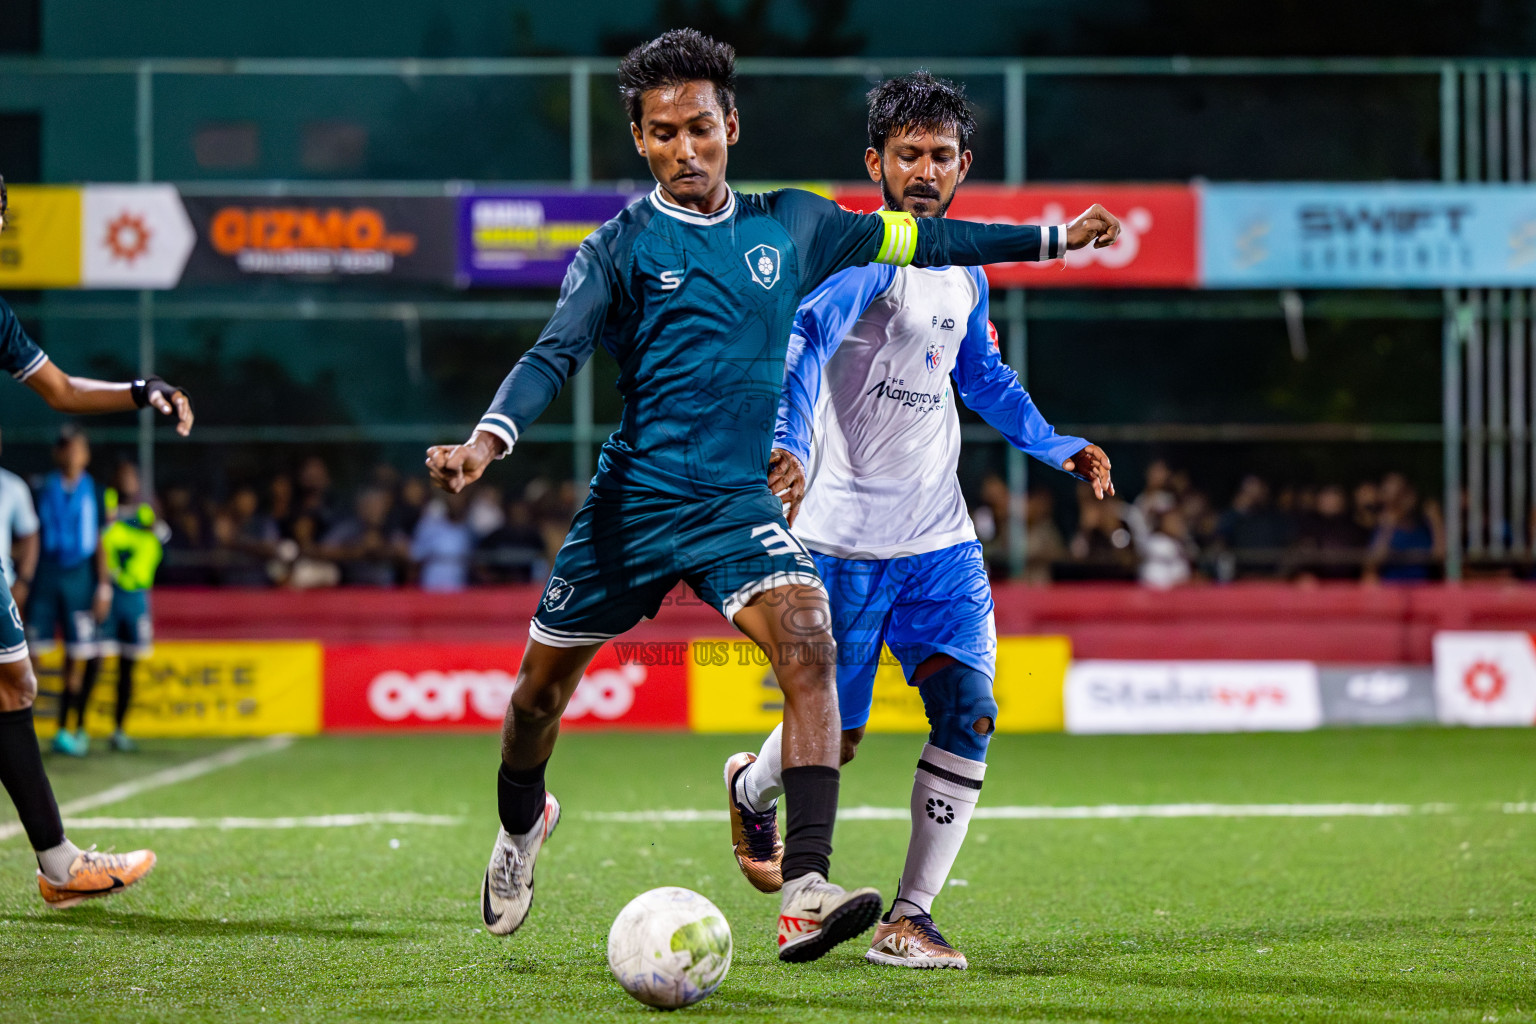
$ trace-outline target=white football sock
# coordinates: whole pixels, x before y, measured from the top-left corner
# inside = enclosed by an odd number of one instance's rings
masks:
[[[64,885],[68,880],[70,867],[82,851],[66,838],[62,843],[47,850],[35,851],[35,855],[42,873],[54,885]]]
[[[783,726],[781,722],[767,737],[755,761],[739,776],[736,785],[736,796],[743,805],[755,811],[766,811],[783,794],[782,743]]]
[[[984,762],[970,760],[927,744],[923,749],[914,780],[911,802],[912,829],[906,861],[896,900],[924,914],[930,914],[933,901],[944,886],[965,837],[979,794],[986,767]],[[900,916],[906,908],[896,904],[892,916]]]

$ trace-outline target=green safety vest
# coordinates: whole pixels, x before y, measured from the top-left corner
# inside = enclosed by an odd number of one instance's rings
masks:
[[[156,531],[156,519],[153,509],[146,503],[141,503],[127,519],[118,515],[118,496],[114,490],[108,489],[104,496],[107,515],[111,522],[101,535],[100,542],[107,556],[108,571],[115,586],[126,591],[142,591],[150,588],[163,555],[163,544]]]

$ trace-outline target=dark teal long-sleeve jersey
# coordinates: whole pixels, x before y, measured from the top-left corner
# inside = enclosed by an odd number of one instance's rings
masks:
[[[658,186],[584,240],[564,280],[556,311],[537,341],[508,374],[477,428],[499,436],[510,448],[600,344],[618,361],[624,406],[620,428],[603,443],[592,491],[603,500],[689,501],[764,489],[792,322],[801,299],[829,276],[845,268],[874,262],[922,266],[966,265],[1059,258],[1066,248],[1063,227],[988,225],[895,213],[855,214],[811,192],[794,189],[751,195],[732,192],[725,208],[707,216],[668,202]]]

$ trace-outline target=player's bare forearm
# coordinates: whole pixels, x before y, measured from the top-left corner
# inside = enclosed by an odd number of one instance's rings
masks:
[[[486,431],[476,430],[467,442],[457,445],[440,445],[429,448],[425,462],[434,484],[450,493],[459,493],[467,486],[479,479],[490,462],[506,454],[506,445],[501,439]]]
[[[25,381],[55,411],[86,415],[133,411],[139,407],[134,391],[144,383],[111,382],[67,375],[54,364],[48,361]],[[177,430],[183,437],[189,434],[194,421],[191,403],[184,391],[167,385],[158,378],[150,378],[152,386],[144,388],[145,401],[159,413],[177,419]]]

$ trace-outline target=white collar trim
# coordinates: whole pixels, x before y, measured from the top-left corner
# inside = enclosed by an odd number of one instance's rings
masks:
[[[734,190],[728,190],[728,201],[720,210],[710,214],[704,214],[685,208],[667,198],[659,183],[648,197],[655,208],[661,212],[685,223],[703,226],[718,224],[729,219],[734,215],[736,203]]]

